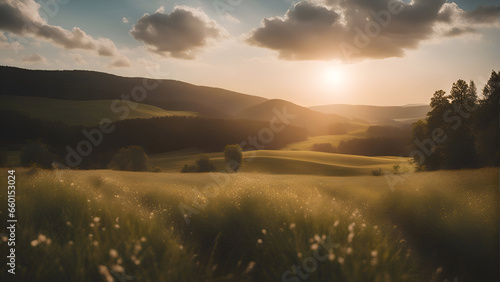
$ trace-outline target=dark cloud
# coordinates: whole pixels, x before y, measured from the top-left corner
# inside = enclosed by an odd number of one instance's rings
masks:
[[[422,41],[438,36],[458,36],[468,33],[475,33],[477,27],[497,25],[499,12],[498,7],[483,7],[471,12],[467,12],[461,9],[454,3],[448,3],[444,0],[414,0],[410,5],[398,0],[327,0],[321,4],[310,1],[299,2],[282,17],[264,18],[262,26],[252,31],[247,38],[248,43],[254,45],[278,51],[281,58],[291,60],[319,60],[399,57],[404,55],[406,50],[417,48]]]
[[[39,15],[40,5],[32,0],[0,0],[0,30],[7,31],[20,36],[33,36],[37,38],[42,38],[51,42],[58,46],[67,49],[82,49],[92,51],[101,56],[116,56],[118,53],[115,45],[111,40],[104,38],[100,38],[96,39],[89,35],[79,28],[75,27],[71,30],[67,30],[59,26],[50,25]]]
[[[151,15],[146,14],[140,18],[133,28],[130,33],[136,40],[144,42],[149,51],[153,52],[162,56],[189,59],[193,59],[197,54],[201,48],[207,46],[211,40],[215,40],[224,37],[226,32],[223,28],[219,27],[215,21],[211,20],[202,11],[183,6],[178,6],[169,14],[163,13],[163,8]]]
[[[469,21],[477,23],[481,23],[490,24],[498,22],[498,20],[500,13],[500,5],[499,7],[491,6],[482,6],[480,7],[479,7],[475,10],[467,14],[466,16]]]

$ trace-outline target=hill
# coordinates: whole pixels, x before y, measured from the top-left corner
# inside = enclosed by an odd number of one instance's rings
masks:
[[[244,152],[244,159],[242,172],[246,172],[270,174],[311,175],[332,176],[369,176],[373,170],[381,168],[386,171],[391,171],[394,165],[402,165],[407,164],[408,158],[388,157],[369,157],[352,155],[336,154],[316,152],[292,151],[272,151],[262,150]],[[184,164],[193,164],[199,155],[196,151],[183,151],[179,153],[176,152],[152,155],[150,157],[152,165],[160,167],[163,171],[172,172],[179,172]],[[225,167],[224,157],[222,153],[212,153],[207,154],[218,169],[223,171]]]
[[[331,105],[326,105],[310,107],[310,109],[327,114],[335,114],[353,119],[360,119],[369,122],[370,124],[385,125],[394,125],[407,123],[411,123],[419,119],[427,117],[425,116],[431,109],[429,105],[418,105],[396,106],[381,106],[355,105],[333,104]]]
[[[337,123],[345,123],[349,131],[359,130],[367,127],[367,124],[356,122],[353,121],[335,114],[327,114],[315,111],[295,104],[284,100],[275,99],[267,101],[244,110],[236,115],[238,118],[247,119],[263,120],[270,121],[276,114],[276,110],[282,112],[286,109],[286,113],[290,115],[290,124],[297,126],[306,128],[310,134],[317,135],[327,134],[329,125]]]
[[[70,100],[110,100],[121,99],[121,94],[130,95],[135,87],[144,85],[145,78],[127,78],[99,72],[75,70],[71,71],[53,71],[31,70],[12,67],[0,66],[0,81],[3,95],[28,96]],[[198,86],[178,81],[162,79],[158,80],[159,84],[156,88],[147,91],[147,97],[142,103],[158,107],[165,110],[174,111],[188,111],[197,112],[203,117],[231,118],[235,114],[249,107],[262,103],[267,99],[217,88]],[[152,85],[154,81],[147,81]]]
[[[114,121],[120,120],[123,113],[117,113],[112,111],[111,106],[113,102],[112,100],[75,101],[58,99],[21,96],[12,96],[0,95],[0,110],[10,110],[34,118],[43,119],[53,121],[60,121],[69,125],[95,126],[104,118],[108,118]],[[125,119],[147,118],[173,116],[180,116],[195,117],[198,113],[179,111],[168,111],[152,106],[138,103],[135,108],[129,108],[129,113]]]

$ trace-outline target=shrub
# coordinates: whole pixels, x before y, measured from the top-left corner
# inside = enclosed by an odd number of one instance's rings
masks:
[[[198,173],[209,172],[213,172],[217,171],[217,170],[214,164],[210,162],[210,161],[209,157],[205,155],[201,155],[196,161],[194,165],[191,165],[185,164],[181,171],[183,173]]]
[[[226,170],[229,172],[235,172],[239,171],[242,165],[243,156],[242,153],[242,148],[237,144],[233,145],[227,145],[224,150],[224,155],[226,163]]]
[[[25,167],[36,165],[42,168],[51,168],[53,162],[56,158],[56,156],[50,152],[47,145],[38,140],[34,142],[28,143],[21,151],[20,157],[21,165]]]
[[[335,152],[335,148],[329,143],[316,143],[318,144],[313,144],[312,151],[323,152],[329,153],[333,153]]]
[[[382,176],[383,174],[383,170],[380,168],[376,170],[372,170],[372,175],[375,176]]]
[[[138,146],[128,146],[130,147],[123,148],[112,158],[108,166],[109,168],[114,170],[131,171],[149,171],[149,159],[147,155],[144,151],[142,147]]]

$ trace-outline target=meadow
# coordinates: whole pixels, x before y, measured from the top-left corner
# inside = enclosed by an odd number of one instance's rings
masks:
[[[17,249],[18,267],[16,277],[24,281],[114,281],[252,281],[498,281],[498,169],[427,172],[398,175],[399,184],[390,188],[385,177],[366,176],[336,177],[308,175],[263,174],[254,172],[201,174],[120,172],[105,170],[85,171],[71,170],[47,171],[35,169],[17,169],[16,195],[18,210]],[[0,249],[5,254],[7,246],[2,239]],[[2,173],[1,182],[6,183],[6,175]],[[0,276],[6,276],[5,270],[2,266]],[[2,221],[7,215],[2,212]]]

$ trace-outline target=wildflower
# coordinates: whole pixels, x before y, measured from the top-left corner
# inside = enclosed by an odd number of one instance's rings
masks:
[[[302,253],[300,252],[298,252],[297,255],[298,258],[301,258],[302,257]]]
[[[182,250],[183,250],[184,247],[181,245],[179,245],[179,249]]]
[[[43,242],[45,242],[47,238],[45,235],[41,234],[39,234],[38,239],[38,241]]]
[[[145,237],[141,237],[140,240],[142,242],[146,242],[146,238]]]
[[[352,252],[352,248],[350,247],[348,247],[346,251],[346,254],[351,254]]]
[[[320,236],[317,234],[316,235],[315,233],[314,238],[317,242],[320,242],[321,240]]]
[[[112,270],[119,273],[123,273],[124,272],[124,268],[120,265],[116,264],[112,266]]]
[[[258,244],[262,244],[263,240],[262,242],[262,239],[259,239],[257,240]]]
[[[262,229],[262,234],[265,235],[266,235],[267,232],[266,229]]]
[[[2,238],[2,242],[7,242],[8,238],[7,236],[3,236]]]
[[[92,244],[92,246],[97,247],[99,245],[98,241],[94,241],[90,244]]]
[[[114,227],[115,229],[119,229],[121,227],[117,224],[115,224]]]
[[[99,265],[98,268],[99,273],[106,279],[106,282],[114,282],[114,279],[110,273],[107,267],[103,265]]]
[[[351,243],[354,237],[354,233],[350,233],[348,236],[348,242]]]
[[[73,245],[75,243],[72,241],[68,241],[68,245]]]
[[[37,240],[33,240],[32,242],[31,240],[31,245],[32,247],[36,247],[39,243],[39,241]]]
[[[69,221],[67,221],[66,224],[68,226],[72,226],[71,222]]]
[[[110,249],[110,252],[109,253],[111,258],[117,258],[118,256],[118,252],[114,249]]]
[[[314,251],[318,249],[319,245],[316,243],[312,245],[311,246],[310,248],[312,248],[310,249]]]
[[[296,226],[296,224],[295,223],[291,223],[289,227],[290,230],[293,230]]]
[[[94,223],[99,223],[100,222],[100,218],[98,217],[94,217],[93,220]]]
[[[335,255],[332,253],[330,253],[328,257],[329,260],[332,261],[335,259]]]
[[[444,268],[440,267],[436,269],[436,274],[440,274],[443,270],[443,269]]]
[[[372,257],[377,257],[378,253],[376,250],[373,250],[371,253]]]
[[[343,264],[344,262],[344,258],[342,257],[338,257],[338,259],[337,259],[340,264]]]
[[[251,261],[248,265],[245,271],[244,270],[244,274],[248,274],[254,267],[256,263],[253,261]]]
[[[354,226],[356,225],[354,221],[353,223],[351,223],[348,227],[349,232],[352,232],[350,233],[354,232]]]
[[[339,225],[339,221],[337,219],[334,224],[334,227],[337,227]]]

